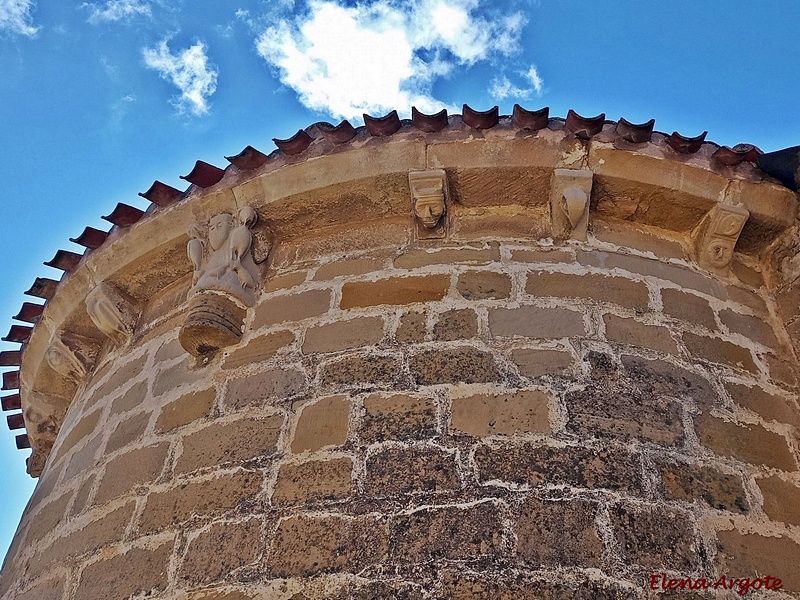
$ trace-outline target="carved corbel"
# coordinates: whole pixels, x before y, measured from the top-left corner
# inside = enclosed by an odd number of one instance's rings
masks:
[[[25,395],[26,400],[23,410],[24,420],[33,451],[27,462],[27,472],[34,477],[41,475],[44,465],[52,450],[56,437],[65,417],[69,402],[63,399],[32,392]]]
[[[254,305],[259,272],[252,254],[253,237],[251,230],[256,225],[257,215],[251,207],[243,207],[236,217],[225,212],[211,218],[206,227],[194,227],[189,233],[191,238],[187,246],[187,254],[194,268],[193,285],[188,294],[189,311],[179,334],[181,345],[190,353],[196,356],[210,354],[220,349],[237,343],[241,339],[243,324],[247,309]]]
[[[416,239],[441,239],[447,236],[448,223],[447,206],[448,194],[446,172],[440,169],[435,170],[417,171],[409,171],[409,183],[413,202],[412,209]]]
[[[119,292],[111,286],[105,283],[100,283],[88,294],[85,301],[87,312],[93,322],[102,333],[111,339],[118,345],[123,345],[129,338],[133,332],[137,317],[137,312],[129,301]]]
[[[694,239],[698,263],[705,268],[723,275],[727,275],[735,246],[743,227],[750,215],[749,211],[743,207],[723,204],[717,204],[708,212],[694,232]]]
[[[45,353],[45,359],[51,368],[65,378],[75,383],[80,383],[87,377],[87,367],[69,347],[62,341],[61,336],[57,333],[53,333],[50,338],[48,348]]]
[[[587,239],[588,216],[593,176],[592,170],[555,169],[551,181],[551,192],[550,197],[552,234],[555,239],[573,239],[583,241]]]

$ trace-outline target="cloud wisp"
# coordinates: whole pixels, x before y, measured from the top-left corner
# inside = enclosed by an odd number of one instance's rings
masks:
[[[33,21],[31,13],[35,6],[34,0],[0,0],[0,33],[5,32],[31,37],[35,36],[39,30],[39,27],[35,27],[32,23]]]
[[[141,0],[110,0],[101,5],[93,3],[86,3],[82,4],[82,8],[86,8],[90,11],[88,22],[94,24],[98,24],[122,21],[127,21],[137,16],[152,17],[152,12],[150,4]]]
[[[499,100],[510,98],[526,99],[534,96],[541,97],[544,92],[544,83],[535,66],[532,65],[527,71],[519,74],[525,81],[524,87],[513,84],[506,75],[500,75],[493,80],[488,91]]]
[[[208,99],[216,90],[218,72],[214,66],[209,64],[205,44],[199,42],[184,50],[174,54],[169,50],[167,38],[152,48],[143,48],[143,54],[146,66],[158,72],[161,77],[176,86],[180,91],[180,95],[171,101],[180,113],[190,112],[198,117],[209,113]]]
[[[304,106],[339,118],[360,119],[362,113],[382,114],[394,107],[406,111],[413,105],[424,112],[435,112],[446,106],[434,97],[432,91],[434,80],[477,63],[510,56],[518,52],[520,34],[525,21],[521,12],[490,18],[480,4],[481,0],[420,0],[415,2],[399,3],[392,0],[377,0],[355,6],[346,6],[331,0],[312,0],[301,16],[281,18],[261,30],[257,40],[257,51],[268,63],[277,69],[282,83],[294,90]]]

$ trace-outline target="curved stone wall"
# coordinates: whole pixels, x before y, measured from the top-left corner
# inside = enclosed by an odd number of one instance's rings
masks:
[[[66,600],[139,597],[221,600],[352,598],[650,598],[673,578],[778,577],[784,591],[800,593],[800,509],[797,380],[790,340],[756,270],[740,271],[753,287],[716,278],[687,262],[685,239],[663,237],[622,222],[594,220],[588,241],[546,245],[520,239],[410,242],[408,226],[390,219],[340,233],[276,246],[263,292],[246,319],[243,342],[210,358],[191,358],[177,341],[191,282],[187,276],[149,300],[131,344],[107,353],[72,403],[4,566],[0,590],[6,599]],[[737,597],[735,590],[678,591],[664,597]]]

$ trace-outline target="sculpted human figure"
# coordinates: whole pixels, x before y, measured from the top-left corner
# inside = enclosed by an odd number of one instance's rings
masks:
[[[409,180],[413,201],[413,212],[416,220],[424,229],[434,230],[439,227],[447,210],[445,194],[446,173],[442,170],[433,170],[429,171],[413,171],[409,173]]]

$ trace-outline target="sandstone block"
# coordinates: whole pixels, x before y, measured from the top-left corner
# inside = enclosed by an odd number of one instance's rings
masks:
[[[467,572],[462,569],[455,571],[444,571],[433,597],[437,600],[473,600],[477,598],[496,600],[631,600],[640,597],[629,590],[624,590],[612,585],[605,587],[599,582],[587,579],[575,581],[571,576],[570,581],[555,581],[544,579],[529,579],[516,572],[502,572],[488,576]],[[664,595],[672,600],[676,600],[672,597]]]
[[[741,314],[729,309],[725,309],[719,312],[720,319],[730,332],[734,333],[738,333],[753,341],[769,347],[775,348],[780,346],[773,330],[764,318]]]
[[[549,416],[549,395],[537,390],[520,390],[511,394],[481,395],[452,399],[452,412],[450,428],[453,433],[463,433],[474,436],[503,435],[512,435],[516,433],[544,433],[550,431]]]
[[[517,521],[517,551],[521,558],[532,566],[540,566],[560,568],[570,566],[601,568],[603,546],[594,524],[597,505],[592,502],[580,500],[559,501],[543,500],[530,496],[522,503]]]
[[[755,534],[744,534],[735,529],[727,531],[718,531],[721,571],[739,577],[749,577],[753,579],[767,575],[781,579],[782,591],[789,592],[800,592],[800,570],[796,569],[800,561],[800,545],[785,536],[781,537],[768,537]]]
[[[293,271],[284,274],[268,277],[264,287],[265,291],[268,293],[279,290],[290,289],[304,283],[307,277],[307,271]]]
[[[585,335],[585,329],[581,312],[560,308],[545,308],[533,306],[522,306],[518,308],[509,309],[501,308],[489,310],[489,327],[493,336],[523,336],[533,338],[559,338]]]
[[[432,399],[415,397],[406,395],[384,395],[376,394],[363,399],[365,412],[363,417],[359,434],[361,438],[366,444],[388,440],[402,440],[425,439],[433,437],[437,432],[436,407]]]
[[[558,249],[547,250],[515,249],[512,252],[512,261],[516,262],[539,263],[547,263],[551,264],[556,263],[573,263],[574,261],[572,254],[566,250]]]
[[[169,449],[169,443],[161,443],[124,453],[113,459],[107,464],[104,476],[100,483],[95,499],[96,504],[100,504],[132,491],[135,486],[149,483],[155,480],[163,471]]]
[[[297,464],[285,464],[281,465],[272,498],[273,504],[277,506],[289,506],[313,500],[339,500],[349,496],[352,488],[352,460],[347,457],[327,460],[312,460]]]
[[[291,443],[291,451],[297,453],[309,450],[317,450],[326,446],[338,446],[344,444],[348,435],[349,425],[350,403],[347,396],[331,396],[305,406],[302,410]]]
[[[257,517],[240,523],[221,522],[215,523],[209,528],[190,541],[178,575],[179,580],[185,584],[194,585],[212,583],[230,578],[233,571],[255,561],[258,557],[261,538],[261,522]]]
[[[563,373],[569,369],[573,360],[572,356],[569,352],[557,350],[535,349],[521,348],[512,350],[512,360],[517,366],[521,375],[528,377],[537,377],[542,375],[551,374],[557,375]]]
[[[235,349],[226,357],[222,365],[222,369],[233,369],[238,367],[260,362],[266,361],[274,357],[279,351],[293,342],[295,338],[294,334],[289,331],[280,331],[263,335],[252,339],[243,346]]]
[[[705,299],[693,294],[670,288],[665,288],[661,290],[661,294],[663,309],[663,313],[677,319],[700,325],[714,332],[717,328],[713,310]]]
[[[798,368],[789,361],[783,360],[783,358],[770,355],[766,355],[766,359],[768,364],[769,369],[770,379],[777,384],[783,384],[786,386],[794,388],[798,383],[797,373]]]
[[[64,471],[64,476],[65,480],[81,475],[98,464],[97,455],[103,440],[101,434],[97,433],[94,437],[90,438],[80,449],[73,453]]]
[[[426,316],[424,312],[410,312],[402,315],[400,322],[395,334],[396,340],[401,343],[413,343],[425,341],[426,327]]]
[[[258,457],[267,457],[275,453],[277,441],[284,423],[284,416],[274,415],[263,418],[246,418],[226,423],[214,423],[198,431],[183,437],[182,442],[183,449],[175,465],[176,474],[188,473],[201,468],[236,463]]]
[[[224,399],[224,404],[234,409],[240,409],[250,405],[261,405],[272,400],[282,401],[295,398],[305,393],[307,386],[305,372],[292,368],[275,368],[253,375],[237,379],[229,380],[227,392]]]
[[[155,548],[133,548],[122,554],[91,564],[83,571],[76,595],[80,598],[106,598],[111,590],[116,597],[125,598],[142,593],[160,592],[169,585],[169,561],[173,550],[174,542],[168,540]]]
[[[162,408],[155,425],[156,433],[166,433],[178,428],[189,424],[199,419],[211,415],[217,396],[215,388],[209,388],[195,392],[190,392],[179,397]]]
[[[726,382],[725,388],[736,403],[760,415],[766,420],[772,420],[800,427],[800,411],[795,402],[769,393],[757,386],[751,387]]]
[[[501,376],[499,368],[491,354],[472,347],[424,351],[410,357],[409,364],[411,375],[419,385],[428,385],[487,382],[500,380]]]
[[[770,519],[792,525],[800,525],[800,487],[776,476],[756,480],[763,497],[763,509]]]
[[[372,258],[356,258],[358,259],[341,260],[325,264],[318,268],[312,280],[328,280],[343,276],[359,275],[368,273],[379,270],[383,267],[382,261]]]
[[[401,269],[412,269],[439,264],[446,264],[463,263],[483,265],[500,260],[499,247],[494,245],[489,248],[480,249],[476,248],[447,248],[430,252],[423,250],[414,250],[405,253],[394,260],[394,267]]]
[[[84,415],[75,423],[50,459],[51,464],[57,462],[59,458],[65,455],[83,439],[96,429],[102,410],[96,410],[88,415]]]
[[[678,462],[676,463],[661,463],[659,467],[664,487],[664,492],[667,499],[691,502],[702,499],[712,508],[748,514],[749,508],[745,491],[740,477],[726,474],[712,467],[694,465]]]
[[[92,406],[97,402],[113,393],[125,384],[135,378],[142,370],[148,358],[147,353],[135,359],[129,361],[120,366],[114,365],[115,369],[107,381],[100,385],[92,394],[86,404],[87,409]]]
[[[704,409],[713,406],[716,401],[716,395],[708,381],[694,373],[665,361],[644,359],[637,356],[623,355],[621,359],[627,375],[632,381],[631,388],[634,384],[643,394],[648,396],[663,395],[678,398],[688,397],[695,401],[699,407]]]
[[[468,300],[502,299],[509,298],[511,291],[511,280],[509,276],[505,274],[488,271],[469,271],[459,275],[456,288],[460,295]]]
[[[331,302],[331,291],[324,289],[316,289],[297,293],[278,296],[264,300],[255,307],[252,328],[256,330],[264,327],[286,322],[293,322],[319,316],[328,312]]]
[[[402,305],[420,302],[427,302],[441,300],[447,293],[450,281],[449,277],[445,275],[432,275],[428,276],[395,277],[376,281],[354,282],[348,282],[343,285],[340,307],[344,310],[348,309],[382,305]]]
[[[309,328],[306,332],[302,350],[306,354],[322,352],[335,352],[364,346],[377,344],[383,337],[384,322],[382,317],[361,317],[345,321],[341,321]]]
[[[76,516],[85,510],[88,505],[88,499],[96,479],[97,478],[93,475],[87,478],[80,486],[76,492],[74,501],[70,512],[71,516]]]
[[[203,371],[193,369],[193,359],[188,357],[176,364],[161,370],[156,376],[153,385],[153,395],[157,397],[167,392],[186,384],[195,382],[204,376]]]
[[[66,508],[72,496],[72,492],[67,492],[62,494],[56,499],[43,506],[31,521],[26,538],[26,543],[29,545],[33,544],[53,530],[58,524],[66,519]]]
[[[747,370],[753,373],[757,373],[757,368],[753,360],[750,350],[724,340],[697,335],[686,332],[683,336],[683,341],[690,353],[701,360],[707,360],[724,364],[737,368]]]
[[[526,293],[537,296],[550,296],[570,298],[582,298],[596,301],[613,303],[640,311],[647,310],[649,302],[648,290],[644,284],[621,277],[596,274],[577,275],[573,274],[538,272],[533,272],[528,275]]]
[[[471,338],[476,336],[478,332],[477,316],[474,311],[467,309],[454,309],[440,314],[433,330],[434,339],[444,341],[452,341]]]
[[[782,436],[767,430],[758,425],[737,425],[707,414],[703,414],[694,421],[700,442],[717,454],[724,456],[729,456],[748,463],[765,465],[788,471],[793,471],[797,469],[797,464],[787,445],[786,439]]]
[[[134,409],[140,406],[145,400],[147,393],[147,381],[140,381],[134,385],[120,397],[113,402],[111,410],[112,414],[120,414]]]
[[[643,347],[669,354],[678,354],[677,344],[666,327],[646,325],[630,318],[623,318],[607,313],[603,318],[606,329],[606,339],[615,342]]]
[[[397,356],[387,355],[367,354],[369,355],[352,355],[339,360],[326,363],[321,367],[321,380],[323,387],[337,389],[358,388],[363,387],[372,388],[400,389],[407,386],[404,382],[403,366],[401,360]]]
[[[435,447],[424,446],[399,448],[393,447],[381,450],[368,456],[366,464],[366,476],[365,490],[367,494],[377,496],[389,496],[417,492],[438,492],[459,489],[460,479],[456,470],[454,454]]]
[[[684,259],[685,255],[683,248],[678,241],[662,237],[658,233],[636,228],[627,222],[616,222],[593,219],[592,224],[592,229],[595,238],[601,241],[610,243],[627,248],[633,248],[645,252],[652,252],[659,257]]]
[[[110,453],[135,441],[142,437],[149,422],[151,416],[151,412],[143,412],[130,416],[121,421],[111,434],[107,440],[105,452]]]
[[[63,575],[37,581],[24,592],[15,596],[15,600],[61,600],[64,593],[65,580]]]
[[[170,339],[162,343],[156,353],[154,359],[154,364],[157,365],[162,362],[172,360],[185,355],[186,351],[182,346],[178,338]]]
[[[185,483],[167,491],[150,493],[144,510],[140,518],[139,527],[140,534],[147,534],[180,523],[194,516],[201,517],[217,515],[231,510],[242,502],[251,500],[260,490],[263,478],[262,473],[239,471],[231,474],[227,474],[208,480]]]

